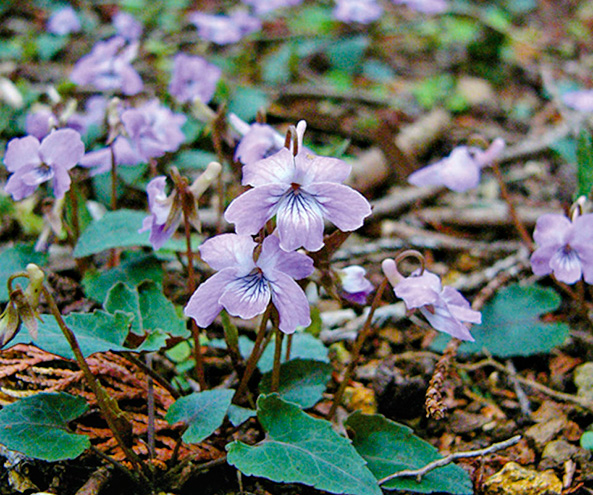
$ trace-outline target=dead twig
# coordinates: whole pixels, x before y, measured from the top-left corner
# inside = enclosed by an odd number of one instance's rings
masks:
[[[471,451],[457,452],[432,462],[422,468],[415,470],[404,470],[400,471],[381,479],[378,483],[381,485],[393,479],[403,477],[415,477],[417,482],[420,483],[423,476],[435,469],[449,464],[457,459],[464,458],[484,456],[507,448],[516,444],[522,439],[521,435],[517,435],[502,442],[496,443],[486,448]]]
[[[557,391],[535,381],[523,377],[519,375],[515,375],[515,379],[522,384],[545,394],[553,398],[563,402],[569,402],[579,406],[593,413],[593,401],[589,400],[585,398]],[[466,371],[475,371],[475,370],[490,366],[506,374],[510,373],[507,367],[491,358],[488,358],[476,363],[464,365],[458,363],[457,366]]]

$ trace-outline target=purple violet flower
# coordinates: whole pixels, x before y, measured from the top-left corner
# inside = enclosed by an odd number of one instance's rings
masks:
[[[391,0],[396,4],[404,4],[408,7],[421,13],[428,14],[438,14],[443,12],[447,10],[448,4],[446,0]]]
[[[47,22],[47,31],[57,35],[63,36],[71,33],[80,31],[81,27],[80,21],[76,13],[72,7],[70,6],[54,11]]]
[[[506,145],[503,139],[497,137],[486,151],[474,147],[460,146],[455,148],[449,156],[433,164],[423,168],[411,174],[408,178],[409,183],[416,186],[444,186],[456,192],[463,192],[476,187],[479,183],[482,168],[491,164],[500,154]]]
[[[434,329],[449,334],[458,339],[475,341],[465,323],[481,324],[481,313],[471,309],[469,302],[456,289],[447,286],[443,288],[439,277],[425,269],[421,275],[417,272],[406,278],[400,275],[393,259],[385,259],[382,264],[383,272],[393,286],[396,296],[403,299],[408,310],[418,308]]]
[[[254,123],[250,125],[231,112],[229,115],[229,122],[231,126],[236,132],[242,136],[240,141],[235,151],[235,159],[245,165],[268,157],[279,151],[284,147],[285,141],[285,137],[280,134],[273,128],[266,124]],[[302,140],[305,127],[301,126],[297,131],[299,143],[299,149],[302,149]]]
[[[112,166],[112,159],[110,147],[106,147],[86,153],[80,161],[80,166],[86,167],[92,169],[90,173],[91,176],[102,174],[111,170]],[[132,147],[128,139],[120,136],[115,139],[112,145],[116,165],[133,166],[145,161]]]
[[[364,219],[372,212],[369,203],[360,193],[342,183],[349,175],[351,167],[343,161],[335,158],[315,156],[300,147],[296,156],[286,148],[265,159],[244,165],[242,183],[253,187],[232,201],[225,213],[225,218],[229,223],[234,223],[238,234],[256,234],[270,218],[276,216],[277,227],[282,249],[292,251],[302,246],[309,251],[317,251],[323,247],[324,217],[330,221],[343,231],[353,231],[362,226]],[[306,124],[302,120],[299,126],[303,132]]]
[[[142,24],[138,21],[130,13],[119,11],[112,19],[112,23],[116,31],[117,35],[129,41],[135,41],[139,40],[142,34],[143,30]]]
[[[262,15],[271,12],[280,8],[299,5],[304,0],[243,0],[244,4],[252,7],[256,15]]]
[[[366,273],[365,269],[363,267],[356,265],[352,265],[336,271],[340,279],[343,291],[342,297],[351,302],[362,305],[366,304],[368,295],[374,290],[374,287],[370,281],[365,277]]]
[[[84,56],[74,66],[70,78],[75,84],[92,86],[101,91],[115,91],[120,90],[126,95],[133,95],[139,93],[143,88],[142,80],[131,64],[137,55],[138,43],[127,44],[124,38],[117,36],[105,41],[99,42],[95,45],[90,54]]]
[[[12,139],[8,144],[4,158],[4,162],[9,172],[12,172],[5,187],[5,191],[12,195],[13,199],[17,201],[29,196],[35,191],[40,184],[52,179],[55,198],[62,198],[70,186],[71,181],[68,171],[76,165],[84,154],[84,145],[78,133],[71,129],[60,129],[51,133],[40,142],[33,136]]]
[[[261,21],[257,18],[253,17],[242,11],[238,11],[229,16],[208,14],[200,12],[194,12],[189,15],[189,21],[197,27],[199,36],[204,39],[222,45],[234,43],[251,33],[261,29]]]
[[[593,112],[593,90],[579,90],[575,91],[568,92],[562,95],[562,100],[565,105],[570,108],[577,110],[581,112]]]
[[[158,100],[154,99],[137,108],[124,111],[121,116],[123,124],[136,153],[146,161],[152,158],[163,156],[167,152],[176,151],[185,140],[185,136],[181,129],[187,118],[183,115],[174,113],[169,109],[161,105]]]
[[[553,273],[557,280],[572,285],[583,277],[588,284],[593,284],[593,214],[586,214],[579,216],[571,222],[568,218],[560,214],[544,214],[538,218],[534,233],[534,239],[539,247],[533,253],[530,259],[534,275],[541,276]]]
[[[183,53],[179,53],[175,56],[172,76],[169,87],[170,94],[180,103],[191,101],[198,97],[204,103],[208,103],[212,98],[221,75],[221,69],[202,58],[197,56],[190,56]]]
[[[211,162],[203,173],[197,177],[190,187],[187,194],[180,194],[178,188],[174,188],[173,192],[168,197],[165,191],[166,177],[160,176],[151,180],[147,186],[148,197],[150,214],[143,220],[143,224],[138,233],[150,230],[149,240],[153,246],[154,250],[158,250],[175,232],[179,226],[183,217],[183,201],[188,201],[187,206],[188,221],[196,230],[200,231],[200,222],[197,207],[197,201],[208,187],[218,176],[223,168],[216,162]],[[173,166],[173,179],[180,178],[175,168]]]
[[[363,24],[368,24],[375,21],[380,18],[383,13],[383,7],[376,2],[376,0],[336,0],[336,4],[332,13],[333,17],[338,20],[345,23],[350,23],[355,22]]]
[[[165,191],[166,181],[166,176],[157,176],[148,183],[147,188],[150,215],[143,220],[143,224],[138,233],[150,230],[149,240],[153,246],[154,251],[160,249],[179,227],[182,219],[182,210],[178,209],[172,213],[173,199],[173,195],[167,196]]]
[[[206,327],[211,324],[223,308],[231,315],[249,319],[263,313],[271,300],[279,314],[279,329],[288,334],[293,333],[297,326],[307,326],[311,323],[309,305],[305,294],[295,281],[309,276],[313,271],[313,261],[306,255],[296,252],[286,252],[280,248],[280,240],[274,236],[269,236],[264,239],[259,256],[254,261],[254,252],[257,245],[249,235],[221,234],[208,240],[199,247],[202,259],[218,272],[200,285],[190,299],[185,309],[185,314],[193,318],[200,327]]]

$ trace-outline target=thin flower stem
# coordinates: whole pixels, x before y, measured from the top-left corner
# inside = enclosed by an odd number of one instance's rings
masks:
[[[282,345],[284,335],[277,326],[275,329],[275,347],[273,367],[272,375],[271,388],[271,392],[277,392],[279,388],[280,380],[280,369],[281,365]]]
[[[337,409],[340,404],[346,388],[348,385],[358,362],[363,345],[372,330],[372,319],[382,297],[384,291],[388,284],[387,278],[384,278],[377,291],[372,302],[367,318],[363,327],[358,335],[351,353],[351,360],[345,372],[341,383],[334,397],[334,400],[330,410],[327,415],[327,419],[331,420],[334,416]]]
[[[287,362],[290,360],[291,356],[291,352],[293,340],[293,335],[295,334],[289,334],[287,337],[287,342],[285,354],[285,361]]]
[[[149,374],[147,377],[147,439],[149,458],[152,463],[155,458],[155,406],[154,383],[152,378]],[[152,354],[148,353],[146,356],[146,364],[150,369],[152,366]]]
[[[188,278],[187,285],[188,295],[192,295],[196,288],[196,284],[194,272],[193,252],[191,242],[191,227],[189,219],[189,213],[186,200],[181,200],[182,207],[186,245]],[[198,381],[202,390],[206,390],[207,386],[201,349],[200,338],[200,330],[193,317],[191,320],[191,330],[194,343],[194,350],[195,368]]]
[[[526,246],[531,252],[534,250],[534,246],[531,237],[520,219],[518,215],[511,197],[510,196],[506,187],[502,173],[498,164],[493,162],[492,167],[500,188],[500,192],[503,199],[507,205],[509,214],[520,237]]]
[[[233,398],[233,402],[240,400],[244,394],[255,369],[260,356],[260,348],[266,334],[267,323],[271,313],[271,305],[269,305],[265,312],[264,312],[256,338],[253,349],[245,367],[245,371],[242,377],[236,392]]]
[[[111,164],[110,174],[111,178],[111,201],[110,205],[113,212],[117,209],[117,163],[115,158],[114,143],[112,142],[109,146],[110,150]]]
[[[178,399],[180,397],[180,393],[162,376],[158,373],[152,368],[150,368],[143,362],[134,356],[132,352],[124,352],[118,353],[126,359],[126,360],[140,368],[144,373],[152,378],[156,382],[169,392],[174,399]]]
[[[71,215],[71,225],[72,241],[72,245],[75,246],[77,242],[80,235],[80,227],[78,207],[78,200],[75,187],[74,180],[68,192],[70,201]]]
[[[114,399],[109,397],[107,393],[96,379],[84,357],[74,334],[71,329],[67,326],[53,297],[47,288],[43,285],[42,290],[47,303],[51,312],[68,342],[72,350],[76,360],[89,386],[92,390],[98,405],[112,433],[118,444],[144,483],[150,486],[150,482],[145,472],[146,468],[141,460],[131,448],[127,445],[122,432],[122,427],[127,428],[131,434],[131,426],[119,408]]]

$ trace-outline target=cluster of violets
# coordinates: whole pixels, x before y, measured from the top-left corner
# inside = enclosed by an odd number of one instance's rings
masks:
[[[279,314],[279,329],[287,334],[311,323],[308,300],[298,282],[314,273],[313,261],[304,251],[314,252],[323,248],[326,220],[345,232],[358,230],[372,211],[367,200],[358,192],[343,184],[351,170],[343,160],[315,155],[302,145],[306,125],[302,120],[293,131],[291,146],[285,146],[285,138],[268,125],[256,123],[250,125],[230,113],[229,123],[239,141],[234,158],[243,164],[243,185],[250,188],[231,202],[223,217],[235,227],[235,233],[218,235],[204,242],[199,249],[202,258],[216,273],[197,288],[184,310],[201,328],[210,325],[223,308],[232,315],[247,319],[263,313],[271,302]],[[71,186],[70,170],[77,165],[91,168],[91,174],[107,172],[115,165],[137,165],[176,151],[185,139],[181,129],[186,119],[183,114],[173,112],[155,99],[140,101],[134,106],[108,97],[118,94],[133,96],[144,90],[143,80],[133,66],[144,28],[131,15],[121,12],[112,19],[115,36],[99,43],[75,65],[70,77],[74,83],[94,89],[102,94],[88,99],[83,112],[70,111],[59,115],[45,107],[26,116],[27,136],[10,140],[3,161],[11,174],[4,189],[17,201],[32,195],[41,183],[51,180],[55,197],[61,199]],[[593,284],[593,214],[576,214],[570,219],[562,215],[543,215],[537,222],[534,238],[538,246],[531,258],[534,274],[541,276],[553,273],[557,279],[570,285],[583,278]],[[481,316],[456,289],[442,286],[439,277],[425,269],[405,278],[398,272],[396,262],[387,258],[382,264],[383,272],[409,310],[418,309],[434,328],[463,340],[473,340],[468,325],[481,323]],[[465,146],[456,147],[447,157],[412,174],[408,181],[415,186],[443,186],[460,193],[478,186],[482,169],[497,160],[506,145],[502,139],[496,139],[486,150]],[[232,43],[261,28],[261,18],[276,10],[301,4],[302,0],[243,0],[249,11],[239,9],[226,16],[192,12],[187,19],[197,27],[200,38],[221,45]],[[173,57],[169,93],[179,104],[211,101],[222,71],[201,57],[180,53]],[[148,231],[154,248],[158,250],[177,229],[182,219],[174,194],[166,195],[166,177],[155,177],[147,187],[150,213],[140,231]],[[377,20],[384,11],[378,0],[336,0],[333,15],[339,21],[365,24]],[[362,267],[350,266],[335,272],[345,298],[362,306],[373,289]],[[102,126],[111,109],[123,130],[115,135],[107,147],[86,153],[81,137],[91,125]],[[47,30],[61,37],[81,30],[80,20],[71,6],[54,12],[48,20]],[[446,0],[391,0],[426,14],[441,13],[448,8]],[[564,94],[563,103],[580,111],[593,111],[591,90]],[[211,166],[206,183],[221,171]],[[203,188],[205,184],[196,182],[190,190]],[[271,220],[275,230],[267,233]]]

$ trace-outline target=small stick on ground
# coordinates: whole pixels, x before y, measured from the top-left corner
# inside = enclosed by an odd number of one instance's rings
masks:
[[[449,464],[456,459],[482,456],[505,449],[518,443],[521,439],[521,435],[517,435],[502,442],[496,443],[486,448],[476,450],[453,453],[445,457],[432,462],[422,468],[415,470],[404,470],[400,471],[381,479],[378,483],[381,485],[393,479],[403,477],[415,477],[417,482],[420,483],[424,475],[435,469]]]

